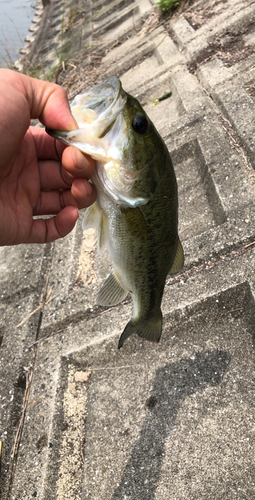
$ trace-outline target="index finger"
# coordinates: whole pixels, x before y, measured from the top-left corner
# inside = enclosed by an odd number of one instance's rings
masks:
[[[53,174],[52,166],[56,161],[61,169],[63,180],[70,186],[73,180],[73,179],[78,177],[90,179],[94,172],[95,168],[95,161],[90,157],[81,153],[80,151],[72,146],[68,146],[57,140],[49,136],[45,131],[45,130],[39,127],[30,127],[28,133],[32,134],[36,145],[37,157],[40,162],[40,169],[43,165],[47,165],[47,175],[51,178]],[[44,161],[48,159],[48,163]],[[63,165],[64,169],[60,166]]]

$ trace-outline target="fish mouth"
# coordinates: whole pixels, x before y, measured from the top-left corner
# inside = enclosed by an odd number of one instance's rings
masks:
[[[111,77],[111,78],[87,91],[87,92],[81,95],[76,96],[71,106],[72,109],[76,104],[81,105],[85,107],[95,111],[98,116],[103,116],[106,112],[108,113],[113,110],[114,107],[120,96],[122,90],[122,86],[120,80],[115,77]]]
[[[97,161],[97,166],[96,173],[92,176],[92,180],[96,185],[100,184],[114,202],[122,206],[128,207],[132,207],[147,203],[148,198],[133,198],[129,194],[135,181],[141,172],[132,172],[124,167],[122,155],[123,147],[127,145],[128,139],[128,135],[126,123],[122,113],[127,101],[127,94],[122,88],[120,80],[114,76],[104,82],[98,85],[81,95],[77,95],[71,104],[71,111],[77,123],[79,128],[70,132],[62,131],[57,131],[46,128],[46,132],[52,137],[61,141],[68,145],[73,145],[79,149],[84,153],[89,155]]]
[[[94,87],[83,94],[76,96],[70,105],[71,111],[78,125],[78,129],[71,131],[58,131],[50,129],[46,127],[46,132],[51,136],[68,144],[81,134],[83,130],[86,134],[86,138],[88,142],[93,136],[93,140],[104,138],[108,131],[110,131],[117,117],[123,109],[127,99],[126,93],[123,91],[121,83],[119,79],[115,77],[111,77],[106,81]]]
[[[103,138],[111,128],[121,110],[122,111],[127,99],[126,94],[123,90],[120,80],[115,77],[111,77],[106,81],[98,85],[81,95],[76,96],[71,105],[71,109],[78,124],[79,128],[87,127],[87,123],[89,123],[90,127],[99,139]]]

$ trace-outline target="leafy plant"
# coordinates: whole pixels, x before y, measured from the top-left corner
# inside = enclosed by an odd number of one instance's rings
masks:
[[[175,9],[179,4],[179,0],[160,0],[160,1],[156,3],[161,11],[164,12],[165,12],[171,9]]]

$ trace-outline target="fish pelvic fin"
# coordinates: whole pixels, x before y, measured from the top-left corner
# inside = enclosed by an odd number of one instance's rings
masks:
[[[118,349],[120,349],[123,345],[125,340],[134,333],[147,340],[153,342],[159,342],[162,332],[162,314],[160,310],[159,316],[148,319],[144,319],[138,318],[139,319],[132,318],[127,324],[119,340]]]
[[[123,288],[115,272],[109,275],[99,292],[96,299],[96,304],[103,306],[111,306],[116,305],[123,301],[127,297],[128,291]]]
[[[108,226],[108,222],[107,217],[104,211],[102,211],[102,214],[99,227],[98,230],[98,251],[99,255],[102,255],[104,251],[107,246],[109,237]]]
[[[178,242],[177,249],[175,257],[174,262],[170,270],[170,274],[174,274],[178,272],[183,268],[184,262],[184,254],[182,245],[179,239],[178,238]]]

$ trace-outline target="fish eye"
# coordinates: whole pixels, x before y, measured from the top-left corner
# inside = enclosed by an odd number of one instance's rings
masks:
[[[134,118],[132,123],[132,127],[135,132],[142,135],[146,133],[148,129],[148,122],[145,116],[141,114],[137,114]]]

